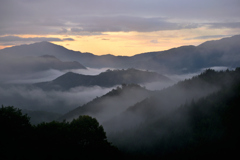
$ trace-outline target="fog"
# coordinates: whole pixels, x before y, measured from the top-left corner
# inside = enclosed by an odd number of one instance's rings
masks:
[[[211,70],[205,72],[201,78],[197,77],[204,69],[197,72],[178,75],[165,75],[172,80],[168,82],[158,82],[139,84],[143,87],[136,85],[128,85],[116,86],[109,88],[103,88],[98,86],[86,87],[81,86],[65,91],[61,91],[51,90],[45,91],[30,84],[29,83],[51,80],[66,72],[71,71],[81,74],[94,75],[99,74],[108,68],[97,69],[89,68],[86,70],[81,69],[60,71],[56,70],[50,70],[33,74],[30,77],[26,76],[21,79],[0,85],[0,102],[5,106],[14,106],[22,109],[53,112],[62,114],[64,115],[56,120],[61,120],[65,119],[69,121],[81,115],[89,115],[97,119],[99,123],[103,126],[109,140],[122,151],[127,152],[136,152],[141,153],[143,149],[148,153],[158,153],[158,151],[151,149],[162,149],[167,152],[183,146],[187,145],[189,139],[187,135],[194,133],[192,125],[192,121],[197,118],[199,112],[207,115],[209,111],[206,109],[193,111],[185,106],[189,105],[193,105],[199,100],[212,94],[216,94],[223,87],[231,86],[236,78],[230,75],[230,71],[227,75],[220,72],[215,72]],[[233,69],[223,66],[216,66],[211,68],[218,71],[222,70]],[[217,121],[215,125],[220,125]],[[210,130],[207,134],[212,134]]]
[[[34,110],[41,110],[61,113],[65,113],[92,100],[98,96],[99,97],[105,94],[110,91],[115,87],[107,88],[103,88],[98,86],[90,87],[79,87],[73,88],[68,91],[44,91],[41,89],[33,87],[29,84],[39,82],[50,81],[60,76],[69,71],[81,74],[90,75],[96,75],[107,70],[113,68],[103,68],[99,69],[93,68],[88,68],[86,69],[81,69],[67,70],[61,71],[52,69],[45,71],[38,72],[32,73],[11,74],[7,75],[1,75],[1,79],[5,80],[0,87],[0,100],[1,104],[5,105],[12,105],[20,108]],[[139,84],[147,89],[154,91],[163,89],[168,87],[176,83],[181,80],[188,79],[199,74],[200,72],[195,73],[186,74],[178,75],[165,75],[173,81],[165,82],[156,82],[141,84]],[[212,68],[218,70],[227,69],[227,67],[214,67]],[[131,97],[128,98],[131,99]]]
[[[111,90],[113,88],[102,88],[98,86],[90,87],[82,87],[72,88],[71,90],[67,91],[42,91],[44,90],[38,88],[34,88],[24,85],[25,86],[13,85],[10,85],[6,86],[1,86],[0,89],[0,96],[1,94],[0,100],[1,104],[5,106],[14,106],[18,108],[32,110],[37,110],[53,112],[60,113],[62,114],[67,112],[79,106],[84,104],[97,97],[105,94]]]
[[[117,116],[121,113],[125,111],[128,107],[136,104],[136,103],[141,101],[148,97],[153,93],[139,86],[135,85],[127,85],[125,86],[119,86],[115,88],[105,95],[101,97],[96,98],[92,101],[80,107],[79,107],[63,116],[62,119],[66,119],[66,120],[70,121],[74,118],[76,118],[80,115],[89,115],[97,119],[101,124],[106,121],[111,119],[112,118]]]
[[[164,154],[167,152],[171,152],[177,149],[181,149],[190,144],[199,145],[197,144],[206,143],[217,140],[222,136],[224,131],[222,121],[220,118],[225,111],[220,107],[228,107],[225,102],[221,102],[232,96],[226,95],[230,93],[235,94],[232,90],[229,92],[229,88],[235,84],[239,85],[239,74],[229,72],[225,73],[215,73],[211,71],[200,78],[194,77],[193,79],[184,81],[157,92],[132,106],[130,106],[123,112],[111,119],[102,123],[107,134],[108,139],[121,150],[127,153],[136,153],[141,155],[142,152],[149,154]],[[199,137],[205,137],[199,141]],[[219,93],[226,94],[223,96]],[[132,98],[130,94],[129,98]]]
[[[51,69],[43,71],[36,72],[30,73],[13,73],[15,74],[9,73],[1,74],[0,82],[4,83],[17,84],[28,84],[42,82],[51,81],[64,74],[68,72],[72,72],[80,74],[89,75],[97,75],[109,69],[114,69],[112,68],[99,68],[101,69],[93,68],[88,68],[86,69],[77,69],[61,70]]]
[[[155,91],[156,90],[160,90],[170,86],[176,83],[176,81],[171,81],[167,82],[154,82],[141,84],[141,86],[142,86],[149,90]]]
[[[187,83],[182,83],[171,86],[162,86],[165,89],[158,91],[156,91],[149,96],[135,103],[134,105],[130,106],[123,112],[114,118],[108,121],[104,122],[103,126],[106,130],[110,138],[114,132],[124,132],[128,130],[133,130],[139,127],[143,124],[149,123],[158,119],[163,116],[165,116],[171,113],[182,105],[187,103],[191,103],[193,100],[196,101],[203,97],[204,97],[219,90],[219,86],[216,86],[202,80],[197,80],[189,84]],[[128,99],[132,100],[135,94],[129,94]],[[155,83],[155,89],[161,86]],[[110,106],[113,107],[115,106]]]
[[[228,69],[229,70],[233,70],[235,69],[230,67],[224,66],[212,66],[214,67],[204,68],[201,69],[197,72],[181,74],[166,74],[164,75],[172,80],[168,82],[156,82],[141,84],[141,86],[145,86],[147,89],[152,90],[160,90],[171,86],[175,84],[180,81],[186,80],[187,79],[191,79],[191,78],[200,74],[206,70],[207,69],[211,69],[217,71],[224,71]]]

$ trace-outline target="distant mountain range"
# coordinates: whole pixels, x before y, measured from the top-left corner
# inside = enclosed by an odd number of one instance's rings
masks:
[[[61,70],[78,69],[86,69],[86,67],[85,67],[78,62],[76,61],[62,61],[52,55],[48,55],[34,56],[36,55],[23,56],[5,53],[0,52],[0,74],[10,74],[23,73],[21,74],[28,73],[32,73],[40,71],[45,71],[51,69]]]
[[[124,70],[125,69],[119,70],[108,70],[105,72],[103,72],[98,75],[84,75],[71,72],[69,72],[57,78],[52,81],[47,82],[43,82],[34,84],[36,86],[41,88],[45,90],[68,90],[75,87],[82,86],[89,86],[112,87],[117,85],[126,84],[133,84],[131,83],[140,84],[154,82],[159,81],[157,82],[162,82],[171,81],[170,79],[165,76],[159,74],[154,72],[144,71],[139,70],[131,68],[130,69]]]
[[[135,68],[152,70],[156,71],[160,73],[173,73],[192,72],[197,71],[202,68],[206,68],[216,66],[220,66],[237,67],[240,62],[240,34],[235,36],[214,41],[208,41],[198,46],[184,46],[167,50],[165,51],[144,53],[133,56],[132,57],[107,55],[97,56],[93,54],[89,53],[84,53],[73,51],[57,45],[47,42],[33,43],[35,44],[16,46],[0,50],[0,54],[5,53],[9,55],[33,56],[51,55],[56,57],[63,61],[77,61],[83,65],[87,67],[101,68],[105,67],[118,68]]]

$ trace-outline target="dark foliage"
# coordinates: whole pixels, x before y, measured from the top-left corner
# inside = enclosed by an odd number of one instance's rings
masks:
[[[1,154],[0,155],[0,159],[18,159],[18,157],[24,157],[26,153],[23,153],[29,148],[30,142],[29,137],[31,136],[32,132],[32,127],[29,121],[30,118],[26,115],[23,115],[20,109],[15,108],[11,106],[7,107],[2,106],[0,109],[0,138],[1,136],[0,145],[0,150]]]
[[[21,110],[17,109],[13,107],[2,107],[0,110],[1,144],[1,150],[0,159],[66,159],[89,158],[113,158],[113,156],[119,156],[118,150],[107,141],[106,133],[104,131],[103,127],[99,125],[98,121],[96,119],[89,116],[79,116],[79,118],[75,119],[70,123],[65,121],[61,122],[57,122],[53,121],[48,123],[42,123],[36,126],[31,126],[29,122],[29,117],[26,115],[22,115]]]

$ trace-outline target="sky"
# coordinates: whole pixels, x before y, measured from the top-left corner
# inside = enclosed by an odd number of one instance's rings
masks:
[[[49,41],[55,44],[61,45],[69,49],[82,52],[90,52],[97,55],[111,54],[115,55],[130,56],[141,53],[153,51],[160,51],[184,45],[198,45],[209,40],[216,40],[222,38],[240,34],[240,0],[0,0],[0,49],[16,45],[27,44],[43,41]]]

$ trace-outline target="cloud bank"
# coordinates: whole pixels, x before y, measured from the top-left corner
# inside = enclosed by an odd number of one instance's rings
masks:
[[[214,28],[220,28],[224,27],[235,28],[239,28],[240,18],[240,9],[239,11],[240,3],[238,0],[206,0],[198,1],[184,0],[180,1],[152,0],[147,1],[141,0],[136,1],[134,0],[101,0],[103,1],[93,0],[88,1],[80,0],[71,0],[67,1],[63,0],[52,0],[48,1],[44,0],[40,1],[18,0],[13,0],[5,1],[5,0],[1,2],[0,11],[0,18],[1,22],[0,27],[0,35],[15,34],[51,34],[58,33],[65,34],[91,32],[111,32],[122,31],[127,32],[131,31],[144,32],[148,32],[164,30],[175,30],[199,27],[207,24]]]
[[[0,41],[1,45],[8,45],[12,43],[19,43],[21,44],[22,42],[27,43],[31,43],[45,41],[57,42],[62,41],[74,41],[74,39],[72,38],[63,38],[63,39],[51,37],[36,37],[28,38],[24,38],[17,36],[2,36],[4,37],[0,37]]]

